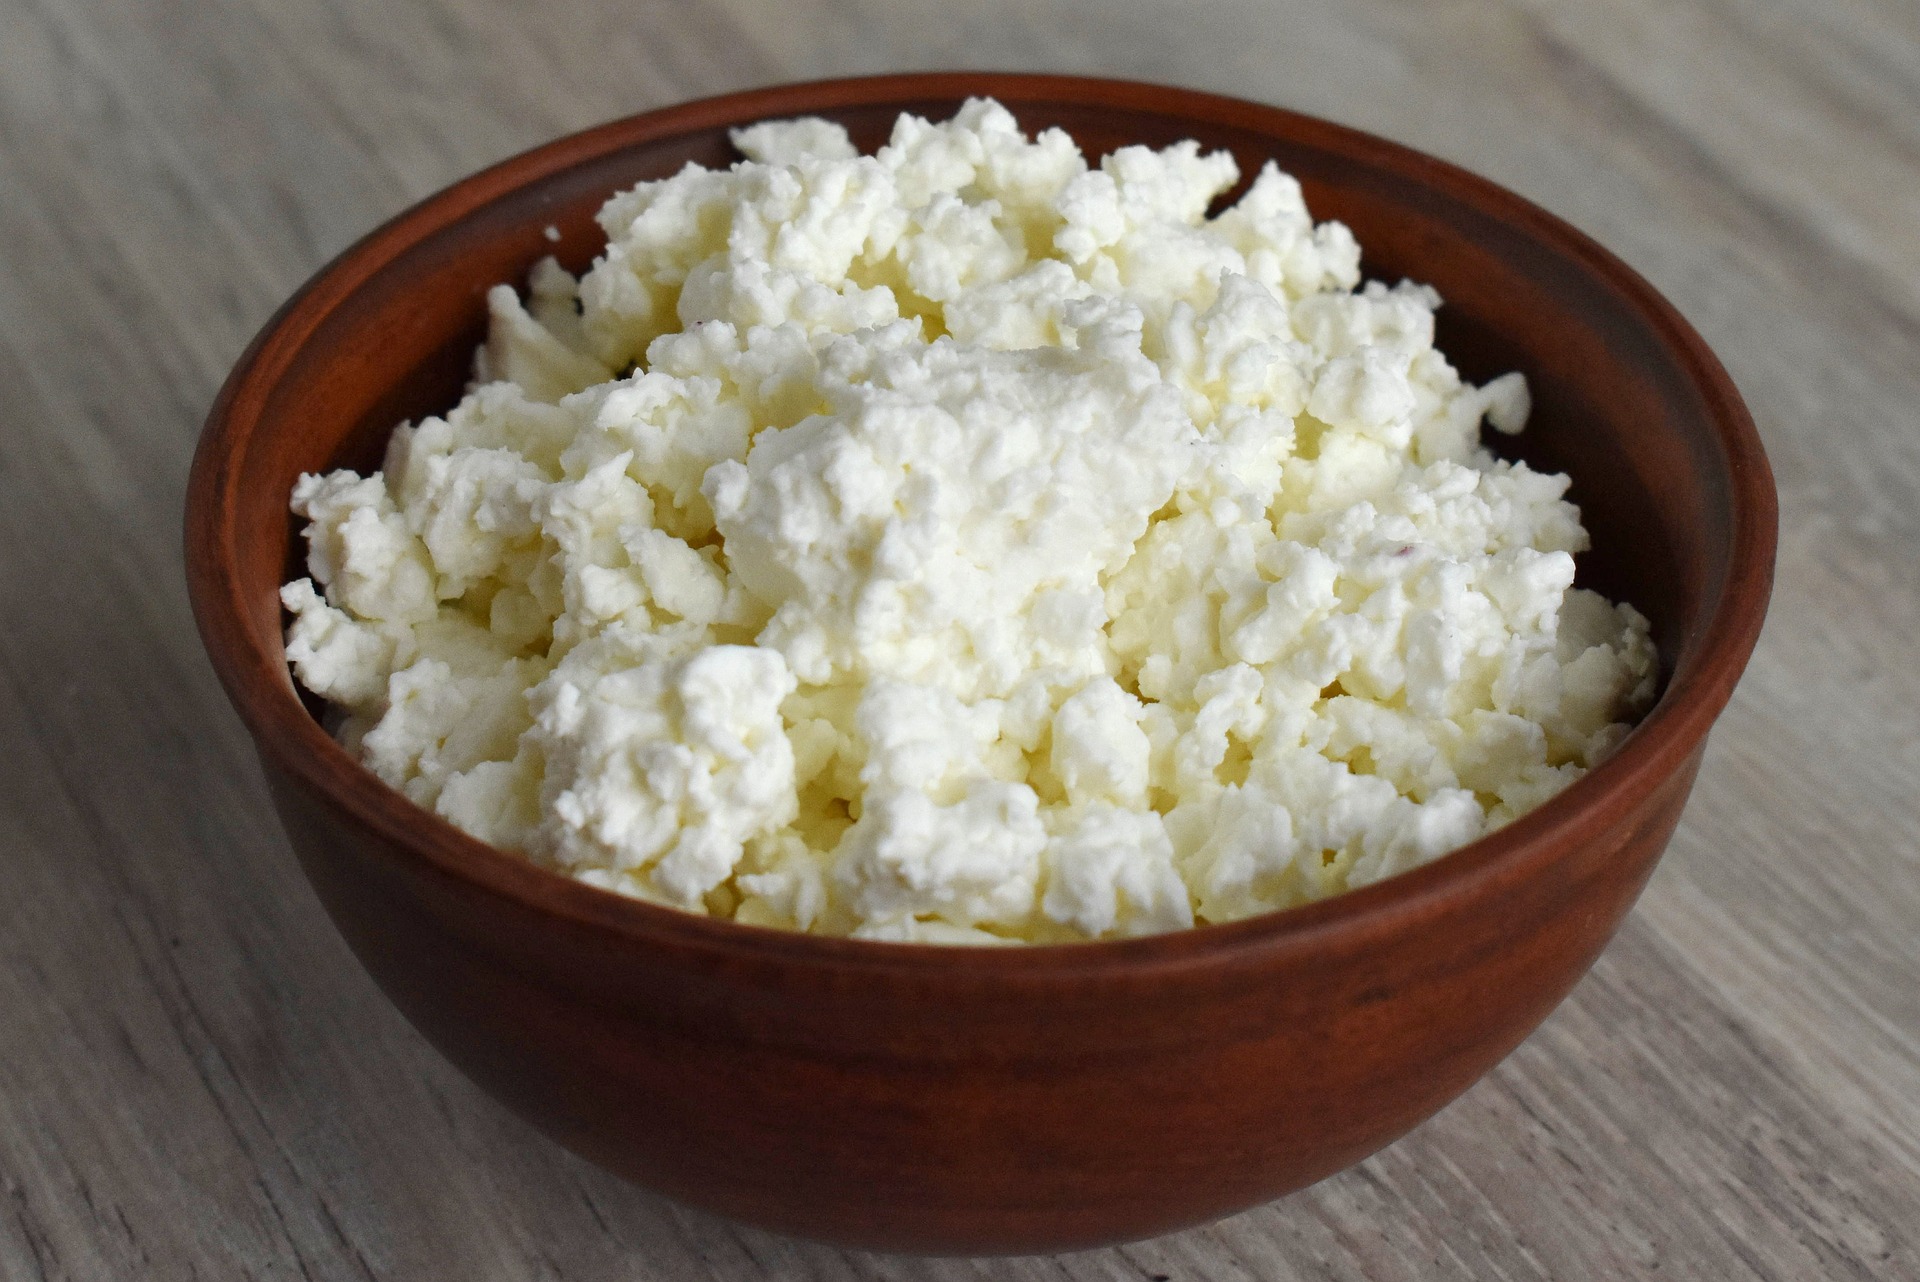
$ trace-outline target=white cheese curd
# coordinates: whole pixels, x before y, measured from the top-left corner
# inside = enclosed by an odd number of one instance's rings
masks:
[[[1091,166],[1058,129],[1029,139],[998,103],[974,100],[944,124],[903,115],[878,155],[860,156],[839,126],[809,118],[737,131],[742,163],[639,184],[601,210],[608,248],[581,279],[545,260],[523,296],[496,286],[472,388],[451,412],[396,429],[381,472],[302,477],[292,501],[307,525],[309,576],[285,587],[288,658],[303,684],[340,709],[340,738],[386,781],[475,835],[608,890],[748,923],[879,940],[989,944],[1135,936],[1239,918],[1339,893],[1433,860],[1535,806],[1604,757],[1651,701],[1657,668],[1645,618],[1571,585],[1587,537],[1561,477],[1493,458],[1480,430],[1520,431],[1530,406],[1520,375],[1468,385],[1433,346],[1434,290],[1359,281],[1359,246],[1339,223],[1313,224],[1295,182],[1268,163],[1231,209],[1205,213],[1241,176],[1229,154],[1127,147]]]

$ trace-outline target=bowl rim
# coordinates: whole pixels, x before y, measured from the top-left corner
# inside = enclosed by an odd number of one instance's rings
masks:
[[[1633,269],[1569,223],[1487,179],[1401,144],[1299,112],[1221,95],[1137,81],[1052,74],[955,71],[827,79],[770,86],[667,106],[570,134],[498,162],[412,205],[358,240],[315,273],[266,323],[239,358],[209,411],[193,460],[185,510],[185,555],[191,607],[212,665],[261,755],[437,875],[583,928],[649,947],[778,967],[946,976],[956,983],[1047,982],[1089,977],[1131,978],[1240,965],[1341,942],[1360,946],[1467,901],[1529,879],[1581,830],[1600,830],[1685,764],[1724,707],[1757,641],[1770,593],[1777,538],[1777,497],[1760,436],[1729,374],[1678,310]],[[283,651],[255,645],[237,559],[236,516],[242,471],[235,464],[278,381],[331,310],[400,253],[492,201],[616,150],[697,131],[841,108],[992,96],[1012,107],[1052,102],[1140,111],[1282,135],[1414,178],[1575,260],[1635,309],[1701,395],[1727,466],[1732,522],[1729,562],[1693,655],[1614,753],[1582,778],[1505,827],[1411,871],[1330,898],[1229,922],[1145,937],[996,948],[859,940],[753,926],[660,906],[599,889],[471,836],[382,782],[325,732],[297,697]]]

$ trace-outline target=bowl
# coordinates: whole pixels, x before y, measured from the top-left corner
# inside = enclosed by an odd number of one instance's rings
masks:
[[[314,890],[363,965],[420,1032],[487,1091],[577,1153],[670,1197],[790,1234],[881,1249],[979,1253],[1062,1249],[1143,1237],[1221,1216],[1305,1186],[1372,1153],[1435,1112],[1519,1044],[1584,974],[1642,889],[1683,810],[1706,740],[1756,641],[1770,588],[1777,519],[1768,463],[1735,387],[1699,337],[1645,281],[1577,230],[1480,177],[1381,139],[1280,109],[1166,87],[1055,76],[934,74],[837,81],[745,92],[648,113],[564,138],[484,171],[411,208],[339,256],[279,311],[242,357],[210,412],[194,461],[185,519],[191,603],[211,661],[253,739],[285,831]],[[298,473],[376,464],[391,427],[457,401],[485,326],[485,291],[551,252],[578,271],[602,245],[591,215],[610,193],[692,162],[730,164],[729,126],[807,113],[839,120],[870,150],[903,109],[944,119],[970,94],[999,97],[1029,130],[1063,126],[1089,154],[1192,137],[1235,153],[1247,175],[1270,157],[1301,180],[1315,217],[1346,221],[1365,248],[1368,276],[1427,280],[1443,293],[1439,344],[1470,378],[1522,369],[1535,393],[1533,424],[1510,452],[1570,476],[1593,539],[1580,579],[1648,614],[1662,658],[1662,694],[1640,726],[1592,773],[1520,820],[1428,866],[1330,900],[1245,921],[1132,941],[986,951],[808,937],[683,914],[602,892],[480,843],[386,787],[329,737],[288,676],[276,590],[300,562],[288,495]]]

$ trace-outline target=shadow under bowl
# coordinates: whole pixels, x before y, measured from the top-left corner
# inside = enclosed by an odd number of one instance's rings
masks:
[[[566,137],[474,176],[408,210],[330,263],[277,314],[240,360],[210,414],[192,470],[185,533],[192,605],[213,665],[255,741],[274,801],[307,876],[356,955],[409,1020],[480,1085],[568,1147],[663,1194],[776,1230],[858,1246],[936,1252],[1038,1251],[1138,1238],[1221,1216],[1309,1184],[1372,1153],[1449,1102],[1527,1036],[1585,972],[1640,892],[1682,811],[1707,735],[1756,642],[1770,587],[1777,517],[1768,464],[1736,389],[1698,336],[1641,278],[1578,231],[1497,186],[1409,149],[1294,113],[1219,97],[1133,83],[1045,76],[938,73],[787,86],[681,105]],[[1444,295],[1439,345],[1469,378],[1523,370],[1536,398],[1532,425],[1509,452],[1570,475],[1593,540],[1581,581],[1648,614],[1662,655],[1663,694],[1611,759],[1521,820],[1429,866],[1329,901],[1228,925],[1134,941],[986,951],[815,938],[685,915],[599,891],[477,842],[384,786],[327,736],[288,678],[277,587],[301,571],[287,496],[300,472],[375,465],[391,427],[457,401],[485,326],[484,293],[551,252],[578,271],[602,248],[592,215],[609,194],[687,163],[731,164],[730,125],[807,113],[839,120],[870,151],[903,109],[943,119],[968,95],[997,96],[1029,131],[1060,125],[1090,154],[1190,138],[1234,153],[1248,176],[1269,158],[1300,179],[1315,217],[1344,220],[1365,248],[1369,277],[1428,281]]]

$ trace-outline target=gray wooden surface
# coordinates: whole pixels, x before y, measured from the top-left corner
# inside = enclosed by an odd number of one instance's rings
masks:
[[[0,0],[0,1276],[7,1279],[1218,1278],[1920,1278],[1920,227],[1920,7],[1911,0],[1505,0],[1417,3],[752,0],[517,4],[504,0]],[[1775,604],[1758,656],[1715,737],[1690,810],[1650,891],[1590,978],[1513,1058],[1433,1121],[1372,1160],[1305,1193],[1204,1229],[1110,1251],[1027,1261],[923,1261],[841,1253],[740,1228],[631,1188],[560,1151],[484,1098],[417,1038],[357,968],[293,868],[244,740],[203,659],[185,605],[177,530],[184,478],[201,414],[247,339],[303,277],[377,221],[470,170],[565,131],[674,100],[789,78],[950,65],[1088,70],[1188,84],[1303,108],[1435,151],[1518,189],[1597,235],[1666,291],[1720,352],[1752,404],[1779,476],[1784,527]]]

